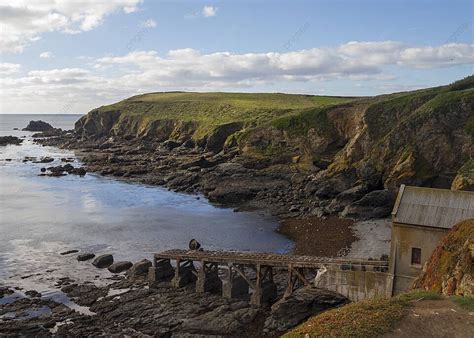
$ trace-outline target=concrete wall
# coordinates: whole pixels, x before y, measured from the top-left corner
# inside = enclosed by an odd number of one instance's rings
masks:
[[[342,270],[339,268],[335,268],[329,269],[322,275],[316,286],[318,287],[327,289],[338,293],[353,301],[357,301],[379,297],[385,298],[392,296],[393,277],[391,274],[383,272],[349,270]]]
[[[441,238],[445,236],[447,230],[443,229],[393,223],[392,228],[390,262],[390,266],[389,270],[394,276],[394,294],[406,291],[410,288],[414,280],[419,274],[424,264],[430,257],[433,251],[439,242]],[[421,248],[421,264],[411,264],[412,248]]]

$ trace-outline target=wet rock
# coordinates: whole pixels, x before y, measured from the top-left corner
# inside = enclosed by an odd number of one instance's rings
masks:
[[[265,331],[275,332],[285,332],[290,328],[295,326],[307,318],[328,309],[344,303],[347,301],[344,297],[336,293],[321,289],[306,288],[302,288],[295,291],[290,297],[282,299],[272,306],[270,315],[265,321],[264,327]]]
[[[96,257],[92,263],[95,267],[100,268],[104,268],[108,267],[113,264],[114,260],[112,255],[110,254],[106,254]]]
[[[33,290],[29,290],[25,292],[25,296],[26,294],[27,296],[35,298],[43,296],[37,291]]]
[[[60,255],[66,255],[74,253],[76,253],[79,251],[74,249],[73,250],[69,250],[64,252],[61,252]]]
[[[17,137],[11,136],[1,136],[0,139],[0,146],[5,146],[11,144],[16,145],[20,145],[23,141],[23,140]]]
[[[70,297],[73,298],[75,303],[84,306],[90,306],[96,302],[100,297],[104,297],[107,293],[107,289],[98,287],[93,284],[82,284],[84,285],[70,284],[72,285],[65,286],[60,290],[65,293]]]
[[[50,124],[40,120],[36,121],[30,121],[27,127],[23,128],[24,131],[30,131],[39,132],[43,131],[54,130],[54,127],[50,125]]]
[[[146,259],[144,259],[140,261],[135,263],[130,269],[127,274],[128,276],[133,277],[141,276],[149,274],[148,273],[148,269],[152,266],[152,262]]]
[[[47,157],[43,157],[38,161],[34,161],[34,163],[49,163],[54,161],[54,158],[49,157],[45,156]]]
[[[37,133],[33,134],[32,136],[36,138],[51,137],[59,136],[63,134],[64,132],[62,129],[58,128],[52,128],[54,129],[44,131]]]
[[[86,173],[87,173],[85,169],[81,167],[82,168],[75,168],[72,170],[71,170],[70,174],[82,176],[86,175]]]
[[[13,290],[7,287],[0,286],[0,298],[1,298],[8,295],[13,294],[14,292]]]
[[[113,273],[119,273],[128,270],[133,266],[132,262],[126,261],[121,261],[114,263],[108,267],[108,270]]]
[[[77,256],[77,260],[80,261],[84,261],[89,260],[95,257],[95,254],[91,253],[83,253],[85,254],[81,254]]]

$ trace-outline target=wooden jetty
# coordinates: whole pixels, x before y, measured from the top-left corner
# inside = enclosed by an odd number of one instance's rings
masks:
[[[207,251],[174,249],[155,254],[153,266],[149,271],[149,277],[151,281],[172,277],[172,285],[178,288],[192,282],[196,282],[196,292],[211,292],[221,288],[223,297],[231,298],[246,294],[252,289],[251,302],[257,305],[275,300],[277,291],[273,278],[275,268],[287,272],[287,286],[284,297],[288,297],[293,292],[301,286],[312,287],[318,287],[317,282],[326,271],[358,271],[379,272],[384,273],[388,271],[388,262],[384,261],[290,255],[226,251]],[[224,278],[220,279],[219,270],[225,270]],[[170,264],[174,262],[175,268]]]

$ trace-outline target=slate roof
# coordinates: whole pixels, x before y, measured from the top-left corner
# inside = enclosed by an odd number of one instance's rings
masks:
[[[459,191],[444,189],[439,189],[401,185],[392,213],[392,218],[394,222],[399,223],[432,227],[447,229],[451,229],[456,223],[467,219],[474,218],[474,192],[466,191]]]

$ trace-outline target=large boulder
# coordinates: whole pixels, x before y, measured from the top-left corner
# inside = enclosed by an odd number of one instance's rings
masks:
[[[30,121],[27,127],[23,128],[24,132],[25,131],[42,132],[56,129],[48,123],[40,120],[37,121]]]
[[[388,190],[375,190],[370,192],[364,196],[360,199],[352,203],[345,207],[341,214],[342,217],[357,219],[363,219],[382,218],[390,215],[393,205],[395,198],[394,193]]]
[[[108,267],[113,264],[114,260],[112,255],[110,254],[103,254],[105,255],[101,255],[94,259],[94,260],[92,263],[95,267],[100,268],[104,268]]]
[[[128,270],[133,266],[132,262],[126,261],[121,261],[114,263],[108,267],[108,270],[113,273],[119,273]]]
[[[347,301],[344,297],[336,293],[322,289],[302,288],[293,293],[290,297],[282,299],[272,306],[270,315],[266,320],[264,326],[265,331],[276,332],[284,332],[300,323],[304,320],[311,316],[344,303]]]
[[[148,269],[152,266],[152,262],[146,259],[144,259],[134,264],[133,265],[128,272],[129,277],[134,277],[146,275],[148,274]]]

